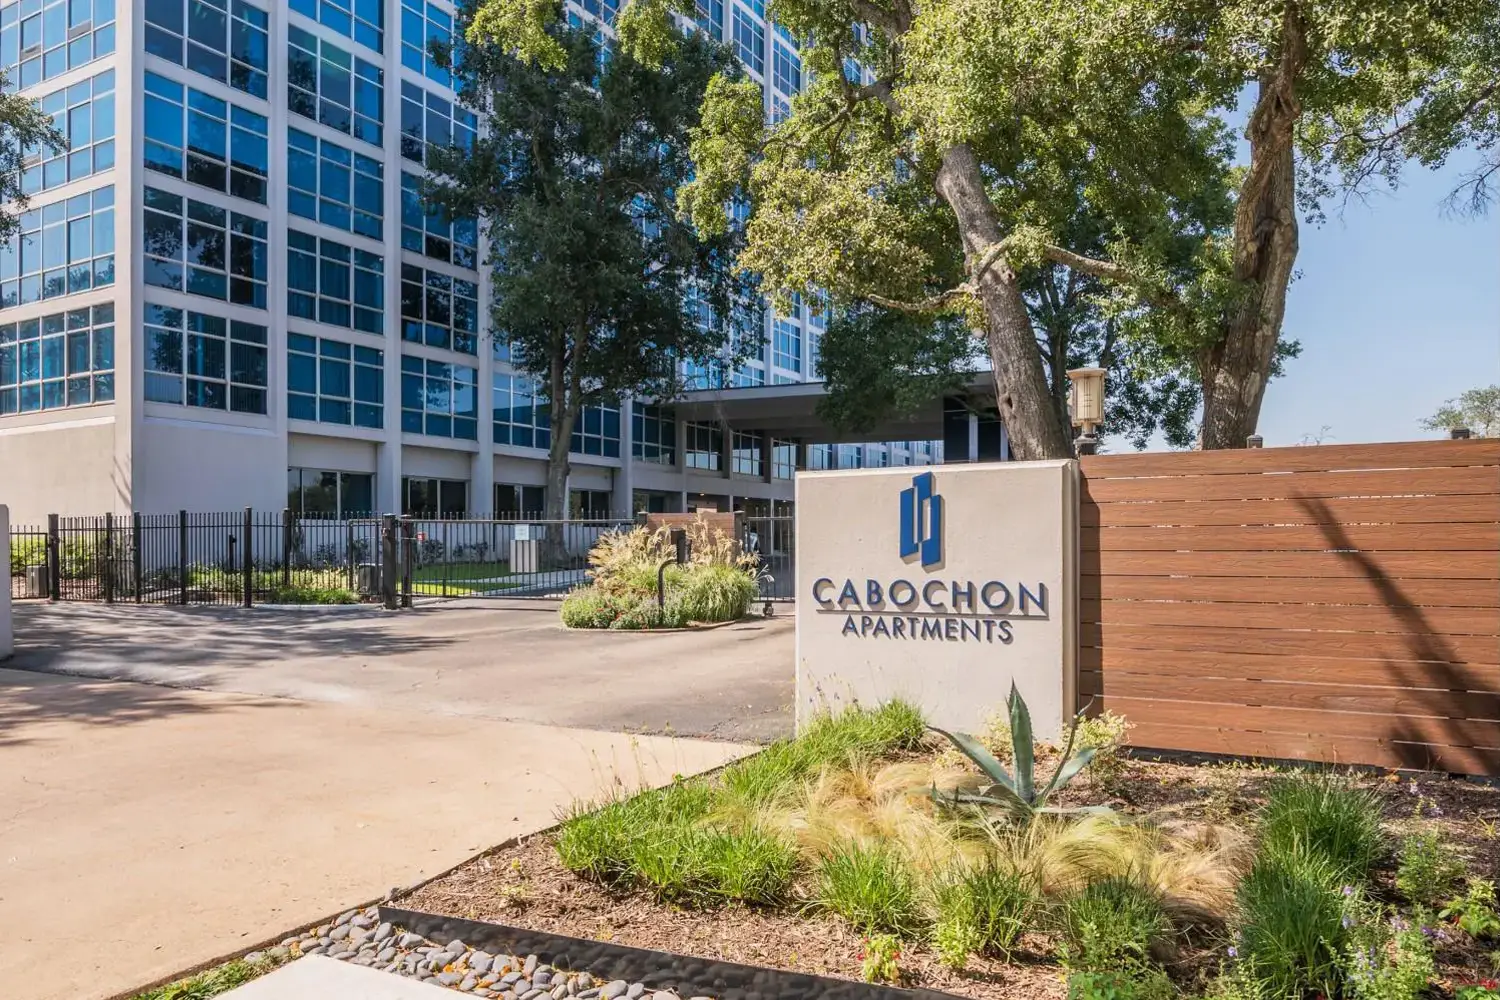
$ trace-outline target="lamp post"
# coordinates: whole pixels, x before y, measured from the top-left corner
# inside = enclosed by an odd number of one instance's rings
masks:
[[[1075,443],[1079,456],[1093,455],[1097,452],[1098,441],[1094,434],[1096,428],[1102,423],[1103,414],[1105,368],[1081,368],[1066,372],[1071,382],[1069,406],[1073,426],[1081,428],[1082,432]]]

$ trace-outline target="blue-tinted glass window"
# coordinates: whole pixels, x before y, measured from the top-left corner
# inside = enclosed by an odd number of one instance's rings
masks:
[[[115,147],[115,72],[109,70],[42,97],[38,103],[68,140],[68,147],[56,151],[39,146],[25,150],[21,180],[22,191],[29,196],[114,167]]]
[[[773,361],[775,365],[794,372],[802,372],[802,330],[795,320],[778,317],[775,323],[773,346]]]
[[[378,240],[382,238],[383,196],[383,163],[334,143],[288,127],[288,208],[291,213]]]
[[[143,342],[144,395],[148,401],[235,412],[266,414],[268,374],[267,331],[265,326],[148,302],[144,307]]]
[[[266,283],[268,267],[267,224],[261,219],[147,186],[143,192],[142,260],[145,283],[263,309],[267,307]]]
[[[787,95],[794,95],[800,92],[802,85],[802,69],[800,60],[793,48],[778,38],[773,40],[773,78],[776,87]]]
[[[113,401],[114,395],[114,303],[103,303],[19,322],[0,325],[0,415]]]
[[[716,41],[722,40],[724,23],[724,5],[723,0],[697,0],[695,22]]]
[[[289,332],[287,341],[288,363],[288,413],[291,418],[379,429],[383,426],[383,352],[377,349]]]
[[[477,116],[450,100],[404,80],[401,85],[402,93],[401,149],[403,157],[420,163],[424,162],[428,146],[446,147],[456,146],[466,151],[472,150],[477,131]]]
[[[402,0],[401,21],[402,63],[404,67],[449,89],[454,87],[453,76],[434,52],[447,50],[455,67],[462,63],[462,30],[455,30],[453,17],[435,5],[418,0]]]
[[[719,471],[721,465],[723,445],[723,431],[718,425],[698,422],[685,422],[683,426],[684,436],[683,449],[684,467],[712,471]]]
[[[404,249],[470,269],[477,268],[478,224],[474,218],[450,220],[446,213],[423,199],[418,176],[402,171],[402,245]]]
[[[0,9],[0,66],[13,88],[24,89],[113,53],[115,49],[116,20],[114,0],[23,0]]]
[[[383,259],[380,255],[293,230],[288,230],[288,312],[290,316],[353,329],[379,336],[383,334]]]
[[[268,127],[266,117],[149,71],[145,73],[144,117],[145,121],[144,162],[146,167],[211,189],[262,204],[266,203],[268,170]]]
[[[384,28],[384,0],[289,0],[289,5],[292,10],[332,28],[336,31],[377,52],[383,52]]]
[[[476,283],[412,265],[402,264],[402,335],[405,340],[430,346],[450,349],[476,355],[478,340],[478,289]]]
[[[632,442],[632,451],[635,458],[652,463],[670,465],[675,464],[675,416],[669,408],[639,403],[632,408],[633,433]]]
[[[758,74],[764,72],[765,24],[763,10],[758,17],[737,3],[734,9],[734,42],[738,56],[745,65]]]
[[[477,370],[473,367],[402,355],[402,430],[411,433],[471,440],[477,440]]]
[[[267,98],[268,42],[268,16],[265,11],[242,0],[145,0],[145,51],[260,98]]]
[[[288,106],[290,110],[344,133],[378,146],[383,143],[383,69],[293,25],[288,27]]]
[[[538,384],[528,376],[501,371],[492,375],[492,431],[495,443],[528,448],[546,448],[550,446],[550,408],[542,398]],[[570,443],[571,453],[615,457],[620,456],[620,412],[618,407],[595,405],[581,409]]]
[[[0,309],[112,285],[114,281],[114,188],[110,186],[31,209],[19,216],[19,234],[0,244]]]

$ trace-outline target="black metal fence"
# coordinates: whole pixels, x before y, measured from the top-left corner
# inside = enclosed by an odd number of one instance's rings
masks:
[[[616,517],[560,521],[541,518],[434,518],[385,516],[334,520],[299,517],[294,511],[254,511],[50,517],[45,525],[12,525],[10,562],[12,597],[72,601],[234,605],[381,602],[388,606],[409,605],[414,597],[557,597],[587,583],[588,552],[605,532],[631,529],[634,520]],[[794,518],[788,517],[745,518],[743,545],[761,558],[761,599],[790,599],[793,595]]]

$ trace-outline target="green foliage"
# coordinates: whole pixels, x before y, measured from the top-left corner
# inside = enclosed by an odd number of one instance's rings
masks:
[[[855,759],[870,759],[917,748],[924,738],[925,722],[918,708],[897,698],[871,710],[854,706],[837,715],[823,714],[810,721],[796,739],[777,741],[756,755],[726,767],[721,776],[726,794],[751,807],[773,804],[795,789],[796,783],[815,774],[823,765]]]
[[[712,894],[725,898],[763,905],[775,905],[785,902],[790,896],[798,865],[796,846],[779,835],[752,826],[744,829],[711,831],[702,842],[704,873]]]
[[[1086,748],[1074,753],[1075,740],[1081,724],[1081,717],[1076,717],[1070,726],[1068,739],[1052,776],[1045,786],[1038,787],[1035,772],[1035,747],[1029,711],[1014,682],[1007,701],[1011,739],[1011,758],[1015,771],[1014,777],[974,736],[934,729],[949,740],[984,772],[990,783],[975,794],[956,790],[944,795],[934,788],[933,797],[939,804],[954,808],[967,805],[997,808],[1024,822],[1031,822],[1041,812],[1082,811],[1086,810],[1059,810],[1048,806],[1049,799],[1058,790],[1063,788],[1087,766],[1095,754],[1094,749]]]
[[[1421,425],[1424,429],[1445,431],[1454,428],[1468,428],[1479,437],[1489,437],[1500,434],[1500,384],[1466,390],[1456,399],[1449,399],[1431,416],[1422,420]]]
[[[617,598],[604,594],[595,587],[591,586],[577,589],[569,593],[560,606],[559,613],[563,624],[569,628],[609,628],[623,611],[622,602]]]
[[[1478,983],[1467,984],[1456,986],[1454,994],[1455,1000],[1493,1000],[1500,997],[1500,986],[1494,979]]]
[[[1357,1000],[1415,1000],[1426,992],[1427,985],[1435,973],[1433,945],[1420,928],[1390,912],[1384,907],[1366,899],[1361,891],[1346,896],[1345,914],[1348,936],[1344,958],[1345,995]]]
[[[299,582],[295,578],[291,584],[273,583],[264,599],[264,603],[281,604],[338,605],[359,604],[359,596],[346,586]]]
[[[456,218],[477,216],[489,243],[492,290],[487,328],[504,332],[515,368],[535,379],[553,426],[548,472],[555,480],[568,469],[568,439],[583,406],[615,401],[622,392],[669,399],[680,389],[680,364],[716,362],[730,335],[759,329],[759,314],[750,307],[754,281],[732,270],[738,232],[703,238],[677,213],[673,194],[693,176],[688,146],[705,92],[715,74],[735,74],[732,56],[700,33],[676,38],[670,46],[641,45],[660,13],[642,9],[622,11],[617,25],[638,44],[617,47],[604,59],[592,29],[569,29],[546,4],[477,4],[455,74],[463,101],[479,114],[479,136],[468,148],[428,146],[423,196],[432,211]],[[548,489],[548,516],[561,516],[566,490]],[[758,346],[754,336],[745,336],[745,350]]]
[[[247,983],[273,970],[284,962],[266,955],[261,961],[253,963],[238,959],[179,981],[136,995],[132,1000],[209,1000]]]
[[[988,954],[1007,959],[1036,915],[1042,900],[1033,880],[1022,872],[987,861],[976,865],[956,865],[934,876],[930,887],[934,915],[933,945],[946,965],[962,970],[970,954]]]
[[[55,125],[51,114],[43,112],[37,100],[17,93],[13,82],[0,75],[0,80],[11,85],[0,88],[0,204],[7,206],[0,214],[0,240],[7,240],[17,233],[20,215],[26,211],[29,203],[22,182],[24,164],[44,150],[55,153],[68,149],[66,137]]]
[[[717,622],[734,621],[744,617],[759,594],[758,584],[752,572],[739,566],[710,565],[692,567],[683,577],[680,587],[673,595],[679,604],[681,616],[687,621],[702,622]]]
[[[37,536],[12,536],[10,551],[10,572],[13,577],[23,576],[27,567],[46,565],[46,538]]]
[[[1436,906],[1454,892],[1465,871],[1463,861],[1456,856],[1437,830],[1423,830],[1407,836],[1402,841],[1395,880],[1395,885],[1405,898],[1421,906]]]
[[[1477,939],[1500,939],[1500,914],[1495,913],[1496,894],[1494,881],[1471,876],[1464,896],[1448,901],[1439,914],[1439,918],[1452,920],[1462,931]]]
[[[900,938],[890,934],[874,934],[865,939],[862,957],[862,976],[867,983],[897,983],[901,980],[902,974],[899,964],[900,954]]]
[[[1294,843],[1291,848],[1263,845],[1259,857],[1239,886],[1239,957],[1266,998],[1284,998],[1316,991],[1328,997],[1336,996],[1346,939],[1339,868],[1326,856]]]
[[[1091,883],[1063,901],[1057,915],[1058,927],[1063,939],[1063,961],[1068,968],[1100,972],[1143,968],[1148,965],[1151,948],[1169,938],[1172,928],[1159,895],[1153,890],[1130,878],[1114,877]]]
[[[1386,840],[1381,825],[1380,801],[1374,795],[1331,773],[1300,772],[1277,780],[1270,789],[1259,819],[1262,850],[1274,857],[1284,857],[1304,849],[1327,859],[1340,879],[1347,882],[1362,881],[1386,850]]]
[[[1171,982],[1164,971],[1157,968],[1140,967],[1127,970],[1073,971],[1068,974],[1067,983],[1069,1000],[1171,1000],[1174,994]]]
[[[818,866],[814,896],[816,905],[842,917],[865,932],[909,936],[918,932],[924,921],[915,877],[907,862],[891,848],[881,843],[864,844],[848,841],[836,847],[823,858]]]

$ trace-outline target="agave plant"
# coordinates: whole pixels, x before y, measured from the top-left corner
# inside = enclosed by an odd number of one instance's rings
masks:
[[[998,808],[1026,824],[1042,813],[1109,812],[1105,806],[1055,808],[1048,805],[1050,798],[1076,777],[1092,760],[1095,750],[1089,747],[1073,753],[1076,735],[1083,716],[1081,712],[1074,716],[1058,766],[1045,786],[1038,788],[1035,772],[1035,753],[1029,709],[1013,681],[1007,701],[1015,772],[1014,776],[972,735],[931,727],[949,740],[978,766],[991,782],[976,793],[955,790],[946,794],[933,787],[932,798],[940,805],[955,808],[966,806]]]

